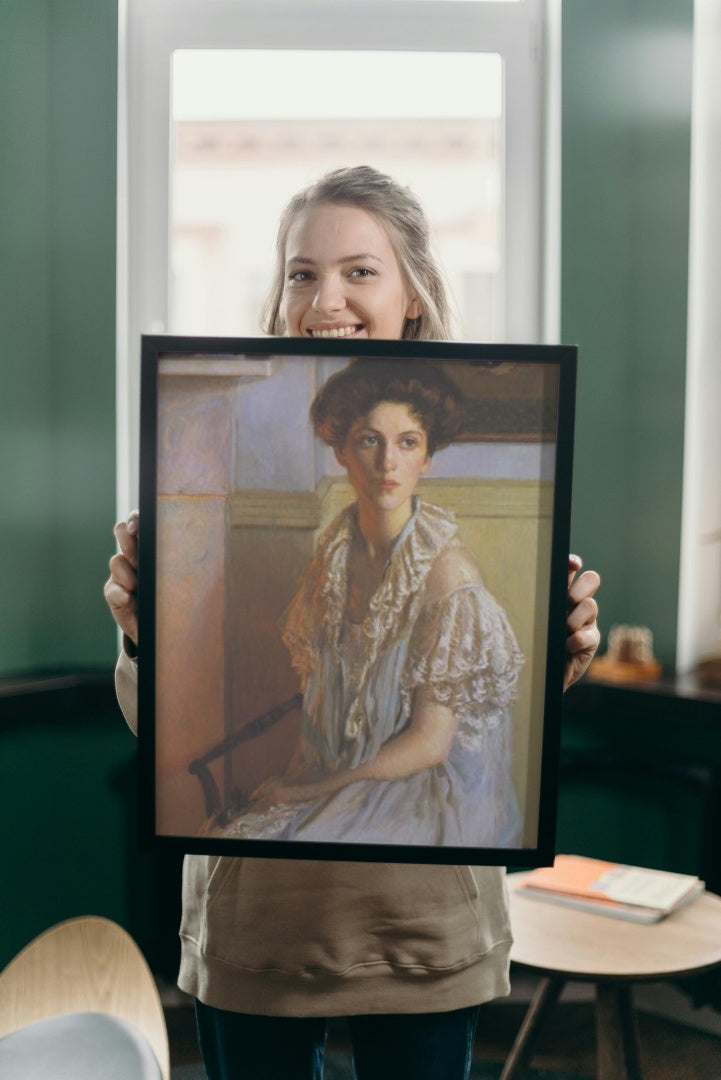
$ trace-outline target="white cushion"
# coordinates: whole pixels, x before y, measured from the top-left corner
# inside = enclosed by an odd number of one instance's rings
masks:
[[[35,1022],[0,1038],[0,1077],[16,1080],[161,1080],[160,1068],[147,1040],[136,1028],[121,1020],[104,1014],[87,1012],[69,1014]]]

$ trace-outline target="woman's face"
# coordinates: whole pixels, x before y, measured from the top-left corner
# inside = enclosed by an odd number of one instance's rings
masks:
[[[346,470],[360,502],[372,505],[378,510],[393,511],[409,503],[420,477],[426,473],[430,464],[426,432],[407,404],[394,402],[379,402],[367,415],[356,420],[351,427],[343,447],[336,450],[336,457]]]
[[[405,320],[422,314],[420,304],[407,285],[386,230],[375,217],[359,207],[327,203],[308,209],[290,227],[286,245],[285,284],[280,308],[289,336],[399,339],[402,335]]]

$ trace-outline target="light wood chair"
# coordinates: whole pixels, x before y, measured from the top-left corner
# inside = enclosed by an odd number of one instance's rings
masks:
[[[0,972],[0,1048],[4,1038],[36,1022],[74,1015],[102,1014],[130,1027],[147,1042],[157,1062],[162,1080],[169,1080],[170,1070],[167,1030],[162,1006],[152,974],[139,948],[127,932],[111,920],[95,916],[83,916],[59,923],[35,938]]]

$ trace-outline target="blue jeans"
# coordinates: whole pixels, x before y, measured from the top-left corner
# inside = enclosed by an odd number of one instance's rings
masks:
[[[201,1053],[208,1080],[321,1080],[327,1032],[326,1018],[294,1018],[259,1016],[224,1011],[196,1002],[196,1014]],[[473,1042],[479,1006],[454,1011],[437,1013],[352,1016],[348,1018],[356,1080],[467,1080],[471,1066]]]

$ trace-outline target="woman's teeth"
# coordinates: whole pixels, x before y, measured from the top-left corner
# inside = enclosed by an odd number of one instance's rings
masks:
[[[320,330],[311,329],[310,333],[312,337],[321,338],[334,338],[351,336],[357,332],[360,327],[359,325],[348,326],[329,329],[318,329]]]

